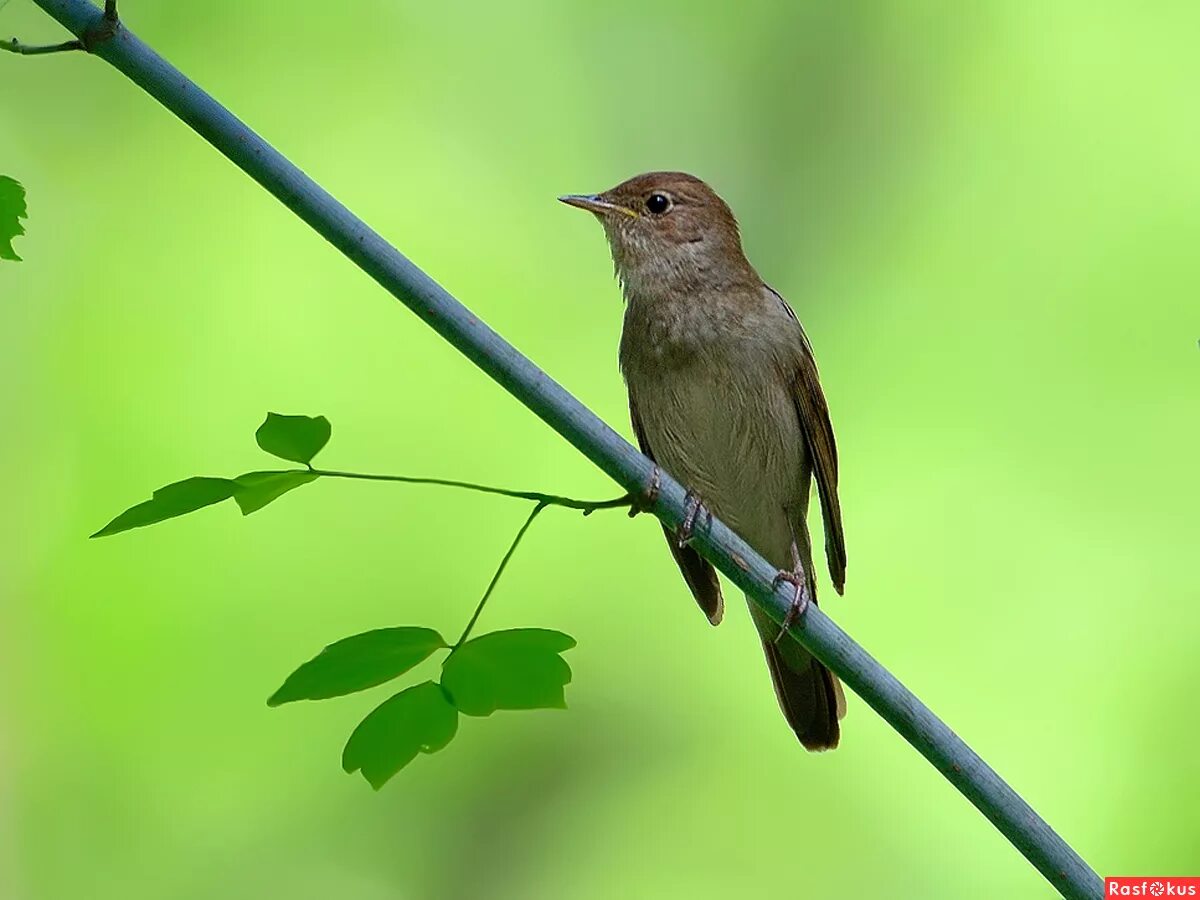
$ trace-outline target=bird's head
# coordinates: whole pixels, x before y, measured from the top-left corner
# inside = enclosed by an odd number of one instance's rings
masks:
[[[594,213],[605,228],[617,273],[628,292],[637,293],[716,286],[733,278],[745,278],[750,269],[742,250],[737,222],[728,205],[702,180],[681,172],[652,172],[636,176],[601,194],[560,196],[562,202]]]

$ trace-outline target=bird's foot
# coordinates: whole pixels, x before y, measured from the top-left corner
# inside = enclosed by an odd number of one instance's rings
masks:
[[[773,580],[771,587],[775,588],[785,582],[793,585],[795,590],[791,604],[774,642],[778,643],[796,622],[806,611],[810,602],[810,595],[805,574],[803,568],[799,567],[794,571],[780,571]]]
[[[676,534],[677,546],[681,549],[685,548],[691,541],[694,535],[695,526],[702,513],[705,519],[710,522],[712,517],[710,512],[704,507],[700,497],[688,488],[685,497],[685,513],[684,518]]]
[[[650,511],[659,498],[661,471],[658,466],[654,466],[648,483],[639,494],[629,494],[630,507],[628,515],[631,519],[641,513]]]

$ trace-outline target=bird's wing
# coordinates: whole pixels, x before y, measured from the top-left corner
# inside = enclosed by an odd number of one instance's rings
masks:
[[[724,605],[719,582],[715,569],[695,551],[685,546],[681,547],[673,533],[663,525],[664,534],[671,552],[684,578],[700,607],[713,625],[719,624],[723,616]],[[634,432],[640,449],[644,455],[655,462],[655,456],[649,444],[632,397],[630,395],[630,413]]]
[[[797,354],[793,398],[812,464],[818,487],[823,515],[827,561],[834,588],[841,594],[844,588],[846,561],[845,545],[838,492],[838,467],[836,443],[814,355],[809,341],[793,311],[778,293],[771,290],[800,329],[801,345]]]

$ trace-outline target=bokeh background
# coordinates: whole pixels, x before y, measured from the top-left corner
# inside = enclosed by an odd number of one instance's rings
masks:
[[[263,701],[290,669],[332,639],[374,627],[418,623],[457,633],[526,508],[516,503],[424,488],[321,482],[244,521],[231,506],[99,542],[85,536],[158,486],[192,474],[231,475],[264,465],[252,432],[267,410],[328,415],[335,434],[321,461],[344,468],[445,476],[601,498],[614,490],[586,461],[148,97],[101,62],[81,56],[0,59],[0,170],[27,185],[30,216],[20,265],[0,265],[0,478],[0,896],[7,898],[212,898],[971,897],[1050,896],[1042,880],[970,806],[863,704],[852,697],[841,750],[819,757],[803,754],[780,718],[747,615],[711,630],[682,586],[653,520],[548,512],[519,554],[481,625],[556,627],[577,636],[569,709],[467,720],[446,752],[419,759],[377,795],[338,767],[344,737],[388,691],[268,711]],[[1198,5],[1055,2],[436,3],[122,2],[126,21],[610,422],[629,433],[615,356],[622,308],[600,229],[554,196],[605,188],[642,169],[685,168],[711,180],[739,213],[750,258],[800,313],[817,348],[841,446],[850,567],[847,594],[825,608],[969,740],[1103,874],[1200,874],[1198,479],[1200,147]],[[0,12],[0,33],[58,41],[62,32],[26,0]]]

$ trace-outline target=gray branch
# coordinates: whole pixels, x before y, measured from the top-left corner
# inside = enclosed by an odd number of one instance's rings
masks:
[[[653,464],[595,415],[255,133],[125,28],[113,29],[113,38],[88,47],[159,101],[295,213],[629,492],[639,496],[652,477]],[[912,693],[814,605],[790,632],[872,707],[993,823],[1065,898],[1101,898],[1103,890],[1100,878],[1009,785]],[[775,570],[727,526],[714,519],[709,527],[697,529],[692,546],[752,597],[777,622],[782,623],[791,603],[792,589],[773,585]],[[33,0],[79,38],[98,33],[106,22],[103,12],[86,0]],[[685,489],[664,473],[655,500],[645,507],[669,527],[678,527],[684,515]]]

